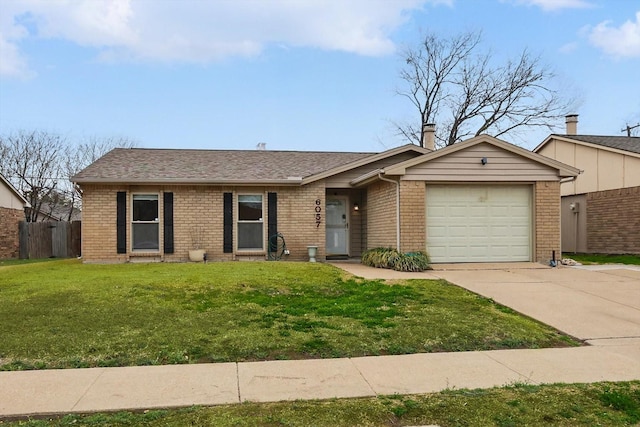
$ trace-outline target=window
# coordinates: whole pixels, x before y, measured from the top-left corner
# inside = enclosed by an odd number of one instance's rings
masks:
[[[237,245],[239,250],[263,250],[263,243],[264,239],[263,232],[263,195],[238,195],[238,240]]]
[[[158,203],[158,195],[133,195],[132,242],[133,250],[159,250],[159,226]]]

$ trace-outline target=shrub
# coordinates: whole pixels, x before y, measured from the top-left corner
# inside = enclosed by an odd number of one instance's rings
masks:
[[[369,250],[363,253],[362,258],[362,264],[378,268],[385,268],[392,269],[399,271],[417,272],[429,269],[429,259],[427,253],[422,251],[408,253],[404,254],[399,252],[393,248],[380,248],[382,247]]]

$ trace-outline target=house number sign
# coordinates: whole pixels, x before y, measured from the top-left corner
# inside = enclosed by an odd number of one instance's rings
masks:
[[[322,218],[321,214],[322,210],[321,205],[321,199],[316,199],[315,202],[315,214],[316,228],[320,228]]]

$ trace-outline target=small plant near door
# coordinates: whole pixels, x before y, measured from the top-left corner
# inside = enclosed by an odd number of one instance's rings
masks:
[[[192,244],[192,248],[189,252],[189,257],[190,261],[195,262],[205,261],[204,238],[204,230],[203,226],[199,225],[191,227],[190,233]]]
[[[429,265],[429,258],[427,253],[422,251],[406,253],[402,253],[393,248],[383,248],[381,247],[368,250],[362,254],[362,264],[378,268],[383,268],[392,269],[397,271],[414,272],[418,272],[431,269]]]

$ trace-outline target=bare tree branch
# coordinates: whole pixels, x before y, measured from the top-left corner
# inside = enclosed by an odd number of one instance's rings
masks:
[[[523,128],[545,127],[550,130],[569,110],[570,101],[563,98],[551,85],[555,77],[554,72],[540,62],[540,58],[531,55],[526,49],[514,60],[495,66],[493,53],[481,51],[481,32],[467,32],[448,39],[430,33],[417,48],[408,48],[403,51],[404,66],[400,73],[401,86],[395,93],[408,99],[417,111],[420,119],[409,123],[392,122],[398,135],[413,143],[421,144],[423,124],[437,123],[436,140],[438,146],[452,145],[464,138],[486,133],[495,136],[504,136]]]
[[[58,134],[41,131],[23,131],[0,136],[0,171],[30,203],[31,207],[25,213],[25,220],[32,222],[44,220],[55,212],[58,218],[63,211],[69,221],[72,217],[74,210],[79,208],[81,203],[81,190],[68,179],[112,149],[118,147],[130,148],[138,145],[133,141],[122,137],[100,138],[92,137],[74,145]]]

